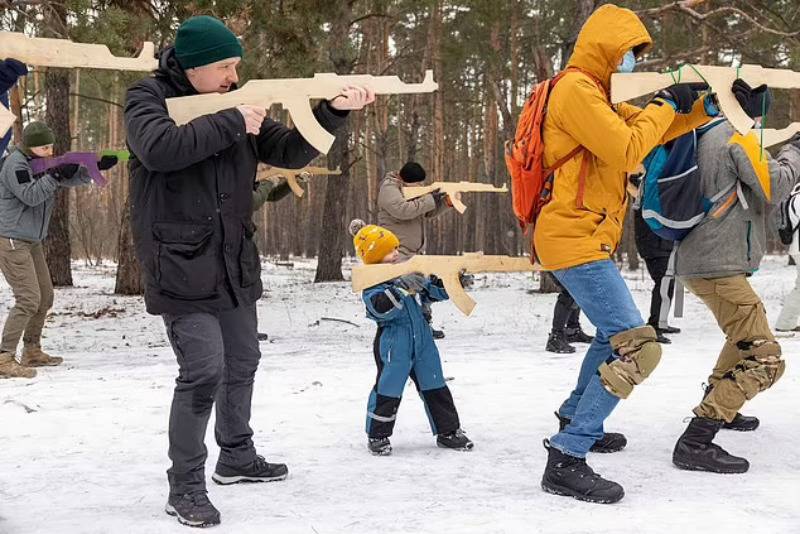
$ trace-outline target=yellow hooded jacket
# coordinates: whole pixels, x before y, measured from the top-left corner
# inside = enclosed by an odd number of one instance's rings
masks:
[[[542,208],[535,227],[534,246],[540,263],[546,270],[558,270],[609,258],[619,244],[627,207],[626,185],[627,173],[633,172],[654,147],[686,133],[708,121],[701,97],[689,115],[678,115],[670,105],[650,104],[643,109],[624,103],[612,107],[607,96],[611,78],[625,53],[630,50],[640,53],[653,43],[644,25],[632,11],[609,4],[598,8],[583,26],[568,65],[592,74],[605,86],[603,91],[589,75],[575,71],[565,74],[552,91],[543,130],[545,165],[551,165],[581,144],[586,150],[556,170],[552,200]],[[582,205],[578,201],[579,176],[583,158],[588,158]]]

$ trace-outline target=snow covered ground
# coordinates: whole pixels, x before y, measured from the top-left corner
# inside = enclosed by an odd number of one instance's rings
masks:
[[[219,533],[361,533],[388,532],[521,533],[800,532],[800,363],[800,338],[781,340],[789,368],[778,385],[749,404],[745,411],[763,419],[757,433],[720,433],[719,444],[751,460],[750,473],[729,476],[680,471],[671,466],[671,451],[723,341],[712,317],[694,297],[687,295],[687,318],[672,321],[685,330],[665,350],[660,368],[609,420],[607,429],[625,431],[630,443],[622,453],[590,456],[591,466],[625,486],[626,499],[614,506],[591,505],[543,493],[539,485],[545,459],[541,441],[557,427],[552,413],[572,387],[583,352],[559,356],[543,351],[555,295],[529,294],[530,276],[479,277],[473,295],[479,303],[472,317],[466,319],[448,302],[434,307],[435,320],[448,334],[439,346],[464,427],[477,446],[471,454],[436,449],[411,383],[399,415],[392,457],[372,457],[366,452],[363,428],[366,399],[375,376],[371,345],[374,329],[346,283],[313,285],[313,263],[300,260],[292,269],[265,263],[265,295],[259,304],[260,330],[270,333],[256,381],[253,424],[257,447],[268,459],[289,464],[290,477],[286,482],[220,487],[208,480],[210,497],[223,515]],[[45,349],[66,359],[64,366],[41,370],[37,379],[0,381],[0,534],[45,533],[167,533],[188,531],[162,512],[167,493],[167,417],[176,366],[159,318],[146,315],[141,299],[113,296],[113,267],[75,267],[76,288],[57,290],[54,312],[46,329]],[[753,280],[774,321],[783,295],[794,283],[795,269],[786,267],[784,258],[770,258]],[[626,273],[640,308],[647,309],[649,284],[643,272]],[[12,295],[0,280],[0,316],[4,317]],[[217,454],[211,421],[208,436],[210,476]],[[359,327],[322,318],[351,320]]]

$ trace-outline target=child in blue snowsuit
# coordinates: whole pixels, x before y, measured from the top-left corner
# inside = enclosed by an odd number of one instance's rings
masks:
[[[366,425],[369,450],[376,455],[389,455],[392,451],[390,441],[402,395],[409,377],[413,380],[423,401],[433,434],[437,436],[437,446],[460,450],[470,450],[474,445],[462,431],[451,393],[445,382],[439,354],[433,339],[431,329],[422,312],[420,298],[435,302],[449,299],[441,280],[435,276],[427,277],[414,273],[364,289],[362,296],[369,318],[375,321],[378,327],[373,346],[373,350],[378,373],[368,401]],[[399,259],[397,238],[390,231],[378,226],[361,226],[354,221],[355,227],[351,223],[351,233],[355,233],[354,243],[357,253],[365,263],[396,263]]]

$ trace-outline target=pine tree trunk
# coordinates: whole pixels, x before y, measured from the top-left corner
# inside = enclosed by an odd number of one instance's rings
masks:
[[[68,188],[59,188],[56,193],[54,207],[48,231],[48,236],[44,242],[45,253],[53,284],[57,286],[73,286],[71,270],[71,250],[69,220],[70,192]],[[45,81],[45,87],[47,102],[46,121],[53,131],[55,138],[54,152],[58,155],[69,151],[71,142],[69,103],[69,71],[64,69],[48,69]]]
[[[56,194],[54,207],[47,237],[44,242],[45,253],[53,284],[57,286],[72,286],[71,263],[71,250],[69,226],[69,189],[59,188]],[[69,90],[70,86],[69,69],[47,69],[45,80],[45,91],[47,104],[46,121],[54,133],[55,139],[54,149],[56,156],[69,151],[71,146]],[[64,4],[52,4],[45,12],[45,24],[49,35],[62,32],[66,27],[66,10]]]
[[[118,244],[118,266],[116,275],[115,294],[128,295],[140,295],[144,293],[144,288],[140,264],[136,258],[131,231],[130,210],[130,196],[126,194],[126,199],[121,220]]]
[[[335,141],[328,156],[328,167],[332,169],[339,167],[342,172],[341,176],[327,178],[326,190],[322,221],[319,227],[320,239],[319,244],[318,263],[314,282],[340,281],[344,279],[341,268],[344,251],[344,235],[346,228],[344,217],[348,190],[347,186],[350,176],[350,150],[349,146],[350,120],[335,133]],[[348,74],[352,72],[353,59],[350,55],[349,30],[352,11],[351,2],[337,2],[335,9],[336,13],[331,28],[329,49],[331,61],[336,74]]]

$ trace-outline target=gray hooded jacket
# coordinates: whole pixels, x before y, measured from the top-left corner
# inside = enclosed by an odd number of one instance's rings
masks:
[[[713,128],[702,136],[698,143],[698,164],[704,197],[711,198],[721,191],[729,190],[738,197],[734,203],[715,217],[715,213],[730,196],[726,194],[712,206],[708,216],[677,246],[675,270],[678,276],[689,278],[714,278],[752,273],[758,268],[766,249],[769,204],[777,204],[788,195],[800,176],[800,148],[792,144],[785,145],[774,160],[765,150],[764,157],[768,158],[769,178],[769,193],[762,187],[753,165],[743,147],[730,141],[735,132],[731,125],[726,122]]]

